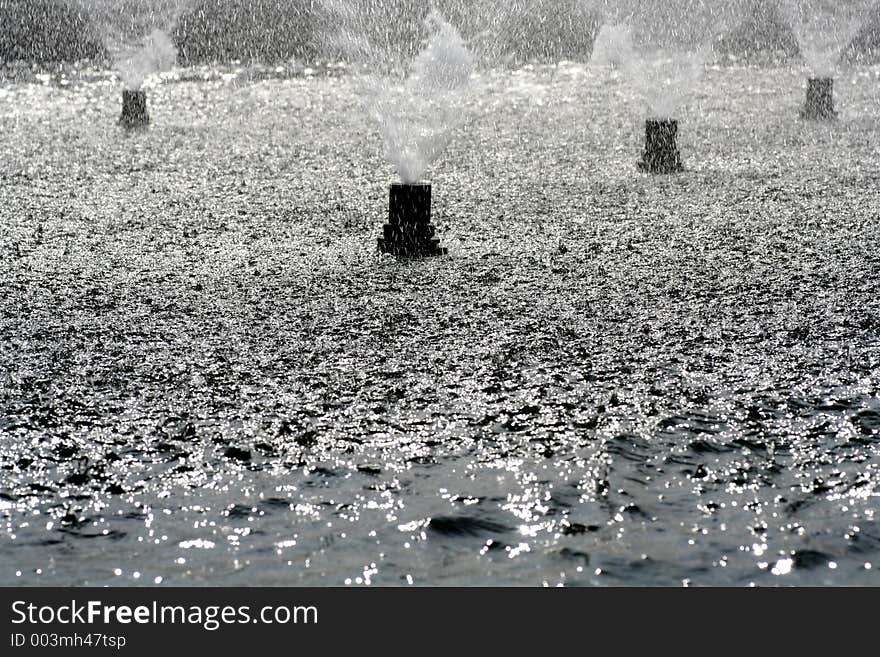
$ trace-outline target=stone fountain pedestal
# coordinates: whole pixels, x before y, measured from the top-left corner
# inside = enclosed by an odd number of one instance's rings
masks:
[[[671,119],[648,119],[646,123],[646,136],[644,153],[638,164],[639,170],[653,174],[672,174],[684,171],[680,154],[677,143],[678,121]]]
[[[833,78],[823,77],[825,78],[809,78],[808,82],[805,105],[801,112],[801,118],[808,120],[834,120],[838,115],[834,108],[834,82]]]
[[[147,106],[147,96],[145,91],[141,90],[124,90],[123,94],[122,113],[119,122],[123,127],[130,128],[144,127],[150,123],[150,119]]]
[[[421,258],[447,255],[447,249],[440,247],[440,240],[435,237],[436,229],[431,223],[431,208],[432,188],[429,183],[417,183],[413,184],[395,183],[390,187],[389,222],[384,226],[383,237],[377,241],[380,252],[406,258]]]

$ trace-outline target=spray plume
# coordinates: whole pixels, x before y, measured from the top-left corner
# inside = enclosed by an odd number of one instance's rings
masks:
[[[146,80],[150,76],[173,68],[177,58],[177,50],[173,42],[165,32],[157,29],[152,32],[143,39],[143,44],[139,49],[123,52],[116,60],[116,67],[127,90],[137,90],[141,88]]]

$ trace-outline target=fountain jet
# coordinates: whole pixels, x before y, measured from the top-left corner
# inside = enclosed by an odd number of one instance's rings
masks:
[[[147,96],[145,91],[141,90],[134,90],[124,89],[123,94],[122,112],[119,122],[123,127],[130,128],[144,127],[150,123],[150,119],[147,104]]]
[[[440,240],[435,238],[436,230],[431,223],[431,204],[432,188],[429,183],[395,183],[390,187],[389,223],[385,224],[383,237],[378,240],[379,252],[405,258],[417,258],[443,256],[448,253],[447,249],[440,247]]]
[[[646,136],[645,147],[642,159],[638,164],[639,170],[653,174],[672,174],[684,171],[677,143],[678,121],[671,119],[647,119],[646,124]]]
[[[143,127],[151,123],[147,107],[147,95],[143,88],[146,80],[150,76],[173,68],[177,55],[177,50],[169,36],[160,30],[155,30],[144,38],[141,48],[121,52],[116,60],[116,65],[123,83],[123,99],[122,113],[119,123],[127,128]]]
[[[805,106],[801,112],[801,118],[808,120],[830,120],[837,118],[837,113],[834,108],[834,99],[833,88],[834,82],[833,78],[827,77],[822,77],[818,78],[810,78],[808,81]]]
[[[369,93],[371,113],[377,121],[384,139],[386,157],[396,168],[401,180],[390,187],[389,220],[378,243],[380,252],[403,257],[419,258],[445,255],[448,251],[440,247],[431,218],[431,185],[420,181],[428,169],[442,154],[451,138],[452,132],[466,121],[472,92],[471,80],[476,62],[458,31],[433,10],[424,23],[430,36],[424,49],[415,57],[408,75],[403,80],[387,76],[372,80]]]

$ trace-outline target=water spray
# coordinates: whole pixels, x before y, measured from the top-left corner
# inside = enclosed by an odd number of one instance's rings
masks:
[[[816,11],[806,3],[794,3],[798,24],[797,30],[807,70],[807,84],[805,104],[800,112],[800,117],[805,120],[816,121],[830,121],[839,117],[834,105],[834,81],[840,59],[840,52],[851,41],[858,29],[858,21],[853,20],[854,14],[843,12]]]
[[[425,21],[430,36],[424,49],[414,59],[410,73],[406,79],[376,78],[369,86],[369,106],[383,137],[386,159],[395,166],[402,182],[391,185],[389,199],[389,220],[378,243],[381,253],[412,258],[441,256],[447,253],[435,236],[437,230],[431,223],[431,185],[421,181],[426,172],[444,151],[454,130],[464,122],[469,113],[468,102],[472,92],[471,79],[474,68],[474,59],[459,33],[436,12],[432,12]]]
[[[630,28],[624,25],[608,29],[608,42],[613,45],[614,58],[628,73],[636,87],[640,90],[646,104],[645,145],[638,167],[643,172],[660,175],[678,173],[684,171],[677,141],[679,126],[678,119],[670,118],[678,115],[686,100],[692,95],[697,83],[704,73],[704,66],[708,53],[707,47],[688,53],[677,53],[673,56],[662,54],[650,59],[639,54],[634,47]],[[594,53],[607,58],[609,53]]]
[[[678,128],[678,121],[673,119],[647,119],[646,124],[646,136],[644,153],[638,164],[639,170],[653,174],[672,174],[684,171],[677,142]]]
[[[147,105],[147,95],[143,88],[145,82],[149,76],[171,69],[174,65],[177,55],[176,47],[168,36],[160,30],[155,30],[144,38],[142,48],[122,53],[115,62],[123,82],[122,111],[119,124],[127,128],[143,127],[151,123]]]
[[[837,113],[834,108],[834,96],[833,92],[834,82],[833,78],[828,77],[808,78],[805,106],[801,112],[801,118],[808,120],[831,120],[837,118]]]
[[[377,241],[380,252],[400,257],[413,258],[434,257],[446,255],[448,250],[440,247],[440,240],[435,237],[436,229],[431,223],[432,188],[430,183],[396,183],[391,185],[389,199],[389,221],[384,227],[383,237]]]

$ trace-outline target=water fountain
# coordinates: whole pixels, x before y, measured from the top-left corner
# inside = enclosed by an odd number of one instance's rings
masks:
[[[373,117],[378,123],[383,138],[387,160],[395,166],[401,180],[391,185],[389,193],[389,218],[378,244],[380,252],[397,256],[418,258],[444,255],[448,252],[439,246],[435,227],[431,224],[432,186],[422,178],[432,164],[439,158],[451,138],[452,132],[466,120],[474,59],[459,33],[435,11],[426,18],[430,36],[424,49],[415,59],[405,79],[396,81],[388,77],[367,78],[365,95]]]
[[[839,113],[835,110],[834,93],[835,77],[839,55],[855,30],[852,16],[847,16],[844,12],[828,13],[817,11],[806,11],[801,8],[801,14],[797,14],[797,8],[793,7],[791,11],[799,18],[797,30],[807,70],[807,84],[805,105],[800,112],[801,119],[816,121],[824,121],[836,119]]]
[[[834,97],[833,93],[834,79],[830,77],[822,77],[818,78],[809,78],[806,95],[806,102],[804,107],[801,111],[801,118],[808,120],[824,120],[835,119],[838,115],[834,108]]]
[[[641,159],[637,163],[639,170],[648,173],[662,175],[678,173],[684,171],[681,154],[678,146],[679,120],[675,117],[703,71],[704,52],[688,53],[677,53],[671,56],[661,54],[650,62],[635,52],[630,32],[622,28],[614,28],[614,65],[625,67],[633,81],[642,92],[647,109],[644,147]]]
[[[142,47],[138,50],[126,52],[116,59],[116,65],[122,79],[124,87],[122,95],[122,112],[118,123],[128,129],[144,127],[150,123],[146,91],[142,88],[148,76],[172,68],[176,60],[177,51],[170,38],[160,30],[155,30],[144,39]]]
[[[123,92],[122,112],[119,121],[120,125],[129,128],[133,128],[145,126],[149,124],[150,120],[147,103],[147,95],[145,91],[140,89],[135,90],[129,89],[124,89]]]
[[[591,66],[596,67],[608,68],[616,70],[626,68],[633,58],[635,51],[633,40],[632,28],[624,24],[609,24],[602,25],[595,40],[590,60]]]
[[[782,0],[750,0],[736,13],[743,18],[733,29],[715,40],[713,48],[717,59],[727,63],[768,64],[774,65],[799,60],[801,53],[798,40],[790,24],[787,8]]]
[[[678,144],[679,122],[677,116],[702,74],[707,51],[669,53],[659,51],[649,58],[637,51],[633,34],[633,27],[628,23],[615,24],[611,23],[603,26],[597,38],[590,65],[601,69],[622,71],[639,91],[645,104],[644,145],[641,159],[637,163],[638,170],[647,173],[661,175],[678,173],[685,170]],[[637,16],[630,16],[634,21]]]
[[[880,64],[880,4],[876,4],[867,15],[855,21],[859,26],[853,30],[854,34],[845,47],[840,59],[841,63],[851,64],[872,65]]]
[[[645,146],[642,158],[638,163],[639,169],[644,172],[655,174],[671,174],[684,171],[677,142],[678,128],[678,121],[674,119],[647,119],[646,128]]]
[[[385,224],[383,237],[378,240],[379,250],[383,253],[401,257],[429,257],[445,255],[449,252],[440,246],[440,240],[435,237],[436,229],[431,223],[431,198],[432,188],[430,183],[393,183],[390,188],[389,211],[389,222]]]

